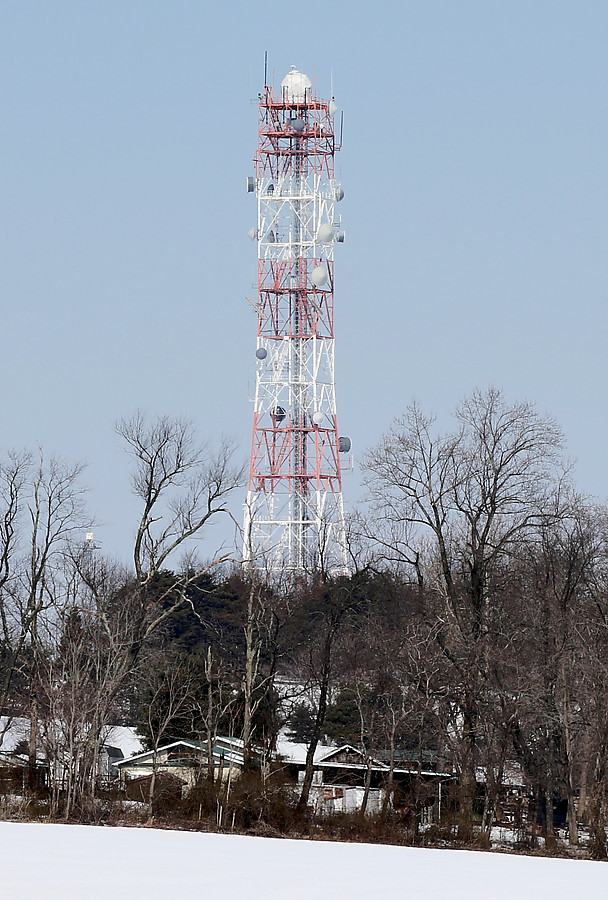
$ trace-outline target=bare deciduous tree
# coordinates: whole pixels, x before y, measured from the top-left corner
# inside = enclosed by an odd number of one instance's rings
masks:
[[[47,462],[41,451],[38,464],[31,481],[31,490],[26,503],[27,511],[29,550],[24,563],[18,593],[18,602],[21,634],[28,634],[31,647],[34,677],[31,681],[30,698],[30,741],[29,752],[30,782],[34,787],[38,737],[38,701],[35,686],[37,681],[35,674],[39,656],[38,620],[43,610],[54,605],[61,591],[61,581],[64,555],[75,535],[83,532],[87,522],[84,509],[84,489],[79,482],[84,467],[76,464],[69,464],[52,457]]]
[[[229,553],[220,551],[205,566],[197,565],[191,549],[191,541],[202,536],[205,528],[215,516],[229,515],[228,500],[235,489],[241,482],[242,470],[232,464],[232,449],[225,442],[215,453],[197,443],[195,432],[190,422],[160,417],[149,423],[142,413],[121,422],[116,427],[135,463],[132,478],[134,493],[141,501],[142,507],[136,531],[133,557],[135,574],[134,589],[139,605],[139,614],[133,638],[132,653],[136,657],[143,642],[180,606],[186,602],[186,587],[202,574],[229,558]],[[179,549],[186,554],[181,571],[162,593],[151,595],[151,584]]]
[[[146,730],[153,755],[153,762],[148,797],[150,816],[153,816],[157,769],[157,754],[162,741],[170,730],[183,719],[192,718],[196,707],[196,674],[191,661],[186,658],[164,651],[155,650],[149,654],[145,662],[144,675],[140,682],[143,693],[146,712]]]
[[[403,561],[422,569],[437,622],[437,640],[458,682],[460,741],[461,835],[468,840],[472,834],[480,702],[491,681],[490,636],[499,602],[502,568],[531,530],[559,512],[558,498],[563,475],[560,465],[561,433],[551,419],[541,417],[528,402],[508,405],[499,391],[491,389],[484,393],[477,391],[456,410],[458,430],[445,436],[435,434],[434,421],[414,406],[394,425],[379,445],[367,454],[368,487],[376,514],[403,532]]]
[[[1,627],[0,642],[2,667],[0,674],[0,710],[7,711],[7,703],[13,682],[29,632],[28,623],[20,621],[15,603],[15,585],[17,574],[17,560],[20,554],[20,527],[31,461],[28,454],[11,453],[0,467],[0,622]],[[10,716],[5,716],[3,726],[0,730],[0,747],[10,722]]]

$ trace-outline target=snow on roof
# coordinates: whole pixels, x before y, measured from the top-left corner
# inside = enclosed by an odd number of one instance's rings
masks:
[[[319,744],[316,749],[313,759],[314,765],[339,769],[365,768],[367,764],[363,753],[353,745]],[[277,755],[287,762],[292,764],[305,765],[308,744],[293,742],[284,737],[277,741]],[[361,763],[335,761],[333,757],[345,751],[355,753],[361,757]],[[410,773],[414,774],[419,771],[416,765],[409,767],[401,765],[397,765],[394,770],[396,774]],[[447,773],[439,773],[434,770],[423,768],[419,774],[429,776],[439,775],[444,779],[452,777]],[[388,771],[389,767],[385,762],[374,759],[373,766],[375,770]]]
[[[352,745],[348,744],[343,745],[330,748],[326,754],[321,757],[320,762],[330,761],[333,757],[341,753],[347,752],[355,755],[361,758],[362,762],[365,758],[363,752]],[[373,761],[379,765],[384,765],[376,760]],[[385,768],[389,768],[386,765]]]
[[[4,753],[13,753],[21,741],[29,742],[30,726],[29,719],[24,717],[15,717],[11,719],[3,715],[0,719],[0,736],[3,732],[8,722],[8,728],[0,746],[0,750]]]
[[[108,725],[103,728],[101,734],[101,743],[122,750],[123,756],[128,757],[141,752],[143,748],[142,742],[133,727],[114,725]],[[6,753],[12,753],[21,741],[29,741],[30,727],[29,717],[15,717],[10,720],[7,731],[0,747],[0,751]],[[3,715],[0,719],[0,735],[10,718]]]
[[[243,764],[243,741],[233,738],[218,737],[214,743],[213,754],[215,758],[239,765]],[[173,748],[184,747],[194,750],[201,751],[206,750],[206,742],[187,739],[180,739],[161,746],[156,749],[156,754],[163,753]],[[154,757],[155,750],[148,750],[119,761],[116,765],[119,767],[143,764]],[[225,742],[228,746],[228,750],[221,744]]]
[[[201,750],[203,745],[197,741],[186,739],[181,739],[158,747],[156,753],[163,752],[175,747],[181,746],[197,750]],[[147,750],[131,756],[120,761],[117,765],[122,766],[141,761],[154,756],[155,750]]]
[[[232,747],[239,749],[244,749],[244,744],[243,740],[235,737],[217,735],[215,739],[215,744],[225,744],[232,745]]]
[[[124,759],[140,753],[144,750],[141,738],[137,735],[134,727],[115,725],[109,725],[102,728],[101,739],[101,744],[118,748],[123,752]]]
[[[526,787],[526,780],[521,765],[517,762],[507,762],[504,767],[501,778],[501,784],[506,787]],[[476,767],[476,781],[481,784],[485,784],[487,780],[487,770],[483,767]],[[495,770],[494,776],[496,779],[499,775]]]
[[[306,760],[306,756],[308,749],[308,744],[295,742],[291,741],[282,736],[277,742],[276,749],[277,755],[283,758],[286,762],[300,764],[304,764]],[[318,744],[313,758],[315,763],[319,762],[323,757],[337,749],[336,745],[332,745]]]

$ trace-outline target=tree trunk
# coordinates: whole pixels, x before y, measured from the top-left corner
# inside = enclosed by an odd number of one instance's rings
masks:
[[[331,649],[334,635],[334,628],[329,628],[324,642],[320,682],[319,687],[319,700],[310,742],[307,750],[304,777],[301,794],[297,806],[298,810],[304,810],[308,804],[314,773],[314,756],[321,736],[322,728],[326,715],[330,676]]]
[[[590,746],[589,733],[588,727],[585,731],[582,743],[582,749],[581,754],[582,758],[580,775],[579,790],[579,798],[577,811],[579,819],[586,824],[588,820],[587,809],[588,787]]]
[[[156,784],[157,768],[157,747],[154,746],[153,763],[148,795],[149,816],[151,820],[154,815],[154,797]]]
[[[214,745],[213,710],[212,660],[212,653],[211,646],[208,646],[207,658],[205,667],[207,679],[207,715],[206,720],[207,726],[206,730],[207,756],[207,772],[206,777],[209,784],[213,784],[215,780]]]
[[[562,710],[562,724],[564,736],[564,742],[566,757],[566,766],[567,770],[566,781],[568,810],[567,811],[568,819],[569,843],[575,846],[579,844],[578,836],[576,802],[575,801],[572,775],[573,763],[570,724],[570,707],[564,658],[562,656],[561,666]]]
[[[475,734],[476,716],[474,705],[471,701],[465,703],[463,711],[462,765],[459,788],[459,812],[458,835],[459,839],[468,843],[472,841],[474,833],[473,822],[473,807],[476,790],[475,756],[476,742]]]
[[[547,849],[552,850],[556,848],[556,839],[554,825],[554,812],[553,808],[554,788],[553,768],[551,757],[551,748],[548,755],[548,762],[546,774],[545,806],[546,810],[546,845]]]
[[[608,727],[604,726],[600,735],[599,745],[596,754],[592,790],[591,788],[588,806],[589,812],[589,824],[591,840],[591,854],[594,859],[603,860],[608,858],[608,844],[604,820],[605,795],[606,791],[605,784],[606,768],[608,752]]]
[[[568,823],[569,843],[574,846],[579,845],[577,818],[577,814],[576,803],[572,781],[570,764],[568,768],[566,788],[567,786],[567,794],[568,810],[567,808]]]
[[[38,702],[35,692],[32,692],[30,706],[30,728],[28,750],[28,789],[30,793],[35,792],[37,787],[37,761],[38,739],[39,720],[38,715]]]
[[[211,727],[207,727],[207,737],[206,741],[207,745],[207,761],[206,770],[207,768],[206,777],[208,783],[212,785],[215,781],[215,772],[214,749],[214,741]]]
[[[245,631],[246,645],[244,688],[243,737],[244,770],[251,768],[252,760],[251,743],[252,733],[253,697],[257,651],[254,641],[254,618],[253,611],[256,586],[252,583],[249,590],[247,608],[247,619]]]
[[[498,802],[499,786],[502,779],[500,775],[498,779],[495,779],[494,774],[490,774],[489,767],[486,770],[486,790],[481,825],[481,838],[483,842],[489,844],[491,837],[492,827],[495,821]]]
[[[394,789],[395,748],[395,741],[396,727],[394,722],[390,734],[390,751],[389,770],[382,804],[381,815],[384,820],[387,816],[391,801]]]
[[[360,812],[362,819],[366,814],[370,791],[371,787],[371,783],[373,762],[372,758],[368,755],[364,786],[364,790]]]

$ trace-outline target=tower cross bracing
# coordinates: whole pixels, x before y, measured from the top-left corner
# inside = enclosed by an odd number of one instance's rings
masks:
[[[315,97],[309,79],[294,67],[282,83],[280,96],[267,84],[259,98],[259,134],[254,177],[248,180],[248,189],[257,195],[257,228],[249,232],[258,245],[256,384],[248,492],[244,528],[244,559],[257,566],[296,574],[321,568],[327,571],[347,571],[340,453],[350,450],[350,439],[339,437],[336,410],[334,368],[334,246],[345,238],[334,208],[344,195],[335,178],[334,156],[340,145],[334,130],[336,103]]]

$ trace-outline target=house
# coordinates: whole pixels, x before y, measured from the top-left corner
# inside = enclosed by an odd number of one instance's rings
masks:
[[[359,749],[350,745],[336,746],[319,745],[314,757],[314,772],[309,804],[317,813],[325,815],[337,812],[353,812],[361,809],[364,799],[366,779],[369,771],[370,785],[366,808],[366,812],[372,814],[381,810],[385,797],[390,766],[384,761],[368,757]],[[453,776],[430,769],[421,769],[417,766],[398,765],[392,770],[396,801],[405,805],[415,779],[420,778],[423,786],[421,795],[424,802],[425,820],[429,822],[439,820],[441,806],[442,785]],[[296,782],[300,785],[304,780],[307,745],[280,740],[277,753]]]
[[[118,760],[115,765],[119,772],[122,786],[126,788],[128,783],[136,779],[149,778],[153,772],[169,775],[181,780],[183,786],[182,793],[187,794],[196,783],[202,773],[206,772],[208,764],[207,742],[182,739],[152,750],[137,754],[126,759]],[[213,759],[215,778],[225,780],[236,777],[242,773],[244,766],[243,742],[239,739],[227,737],[216,737],[213,747]]]
[[[23,754],[0,751],[0,794],[21,794],[25,791],[28,781],[28,759],[27,754]],[[43,787],[46,782],[46,771],[37,766],[36,779],[39,786]]]
[[[105,786],[109,786],[116,782],[118,782],[120,775],[117,763],[124,759],[124,755],[121,749],[107,744],[103,744],[100,749],[99,753],[98,768],[98,778],[101,784]]]
[[[530,811],[534,809],[534,790],[531,778],[525,773],[521,763],[514,761],[506,761],[501,772],[494,770],[491,774],[491,778],[495,785],[498,780],[498,800],[495,810],[496,825],[519,826],[529,818]],[[488,770],[479,766],[476,770],[476,795],[474,807],[479,815],[483,812],[488,788]],[[567,808],[567,801],[564,808],[562,801],[556,799],[554,814],[554,825],[559,826],[565,825]],[[543,804],[543,809],[537,812],[543,821],[546,817],[546,809]]]
[[[22,793],[33,775],[30,770],[29,751],[30,723],[28,718],[1,716],[0,721],[0,734],[2,738],[0,746],[0,793]],[[43,753],[38,748],[34,773],[36,788],[46,788],[49,780],[49,767]]]
[[[100,737],[100,745],[98,761],[98,780],[103,787],[110,787],[120,781],[120,771],[117,764],[125,758],[142,752],[143,748],[142,742],[132,727],[109,725],[103,728]]]
[[[12,717],[2,716],[0,720],[0,790],[21,790],[31,777],[29,765],[30,720],[26,717]],[[38,787],[48,787],[50,781],[60,783],[66,778],[66,771],[83,745],[82,738],[72,749],[72,755],[68,753],[66,741],[62,731],[62,724],[58,719],[39,723],[37,743],[36,783]],[[99,750],[97,758],[97,782],[104,788],[110,787],[120,779],[116,763],[125,757],[141,752],[142,744],[134,729],[127,726],[108,725],[103,727],[99,740]]]

